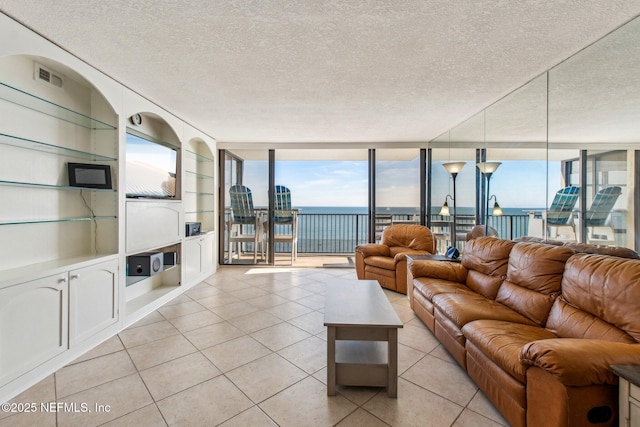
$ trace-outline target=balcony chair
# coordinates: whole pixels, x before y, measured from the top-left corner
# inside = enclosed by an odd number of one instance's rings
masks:
[[[387,214],[375,214],[375,242],[380,243],[381,236],[384,229],[392,225],[393,225],[393,215]]]
[[[253,262],[257,263],[258,246],[260,246],[261,258],[264,258],[264,222],[263,213],[254,209],[251,190],[247,187],[242,185],[234,185],[229,189],[231,208],[230,217],[227,224],[228,259],[230,265],[234,257],[234,245],[237,249],[238,257],[240,257],[242,250],[242,243],[253,243],[253,251],[254,253]]]
[[[534,237],[563,241],[577,241],[575,226],[572,215],[573,210],[579,197],[579,186],[568,186],[558,191],[555,196],[549,209],[541,212],[543,218],[535,218],[535,211],[529,212],[529,218],[528,235]],[[566,234],[561,234],[559,230],[566,230]]]
[[[406,294],[407,290],[407,261],[406,257],[408,254],[427,255],[436,253],[436,239],[429,228],[419,225],[396,224],[386,227],[382,233],[380,244],[374,243],[355,246],[355,260],[357,277],[361,280],[366,279],[377,280],[381,286],[398,292]]]
[[[485,237],[485,236],[498,238],[499,234],[495,228],[488,226],[488,232],[485,231],[485,225],[476,225],[470,231],[466,233],[465,238],[466,241],[469,241],[479,237]]]
[[[611,245],[615,243],[614,229],[610,217],[611,212],[618,198],[621,194],[621,188],[617,186],[612,186],[601,189],[597,192],[589,208],[586,213],[585,218],[587,229],[587,243]]]
[[[297,218],[298,209],[292,209],[291,198],[291,192],[287,187],[280,185],[275,185],[275,202],[274,225],[275,225],[274,238],[274,243],[289,242],[291,245],[291,265],[297,258],[298,229]],[[290,233],[278,233],[287,227],[290,227]]]
[[[476,219],[475,215],[466,215],[456,215],[456,246],[461,252],[464,248],[464,243],[469,240],[470,234],[474,234],[473,238],[478,237],[480,233],[484,233],[484,228],[481,230],[474,230],[476,226]],[[444,254],[452,242],[451,235],[453,219],[449,220],[437,220],[431,222],[432,232],[438,242],[437,253]],[[489,229],[490,233],[496,230],[491,227]]]

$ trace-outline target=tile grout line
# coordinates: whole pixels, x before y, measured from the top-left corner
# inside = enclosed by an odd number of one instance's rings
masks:
[[[296,345],[313,337],[322,339],[323,330],[317,333],[308,332],[290,321],[315,313],[322,315],[324,307],[313,308],[296,301],[306,298],[314,298],[325,297],[324,293],[317,292],[317,287],[310,291],[304,286],[325,285],[327,280],[333,280],[347,275],[327,277],[322,280],[318,280],[310,276],[317,274],[317,270],[307,275],[299,275],[298,278],[307,277],[302,282],[291,285],[284,289],[277,288],[265,289],[272,284],[268,283],[251,284],[249,280],[241,280],[233,277],[236,273],[220,280],[224,283],[236,280],[246,284],[248,288],[243,288],[237,291],[245,289],[254,289],[266,292],[266,294],[254,298],[258,298],[275,295],[288,301],[277,304],[265,306],[256,306],[247,301],[253,298],[239,298],[239,300],[253,306],[257,311],[253,313],[266,313],[279,319],[278,323],[261,328],[254,331],[248,332],[233,324],[231,320],[246,316],[251,316],[252,313],[224,318],[215,313],[212,309],[217,307],[208,307],[201,304],[198,300],[218,295],[227,295],[237,298],[226,288],[222,289],[213,284],[206,281],[201,282],[216,289],[219,293],[199,298],[194,298],[183,293],[178,298],[184,297],[183,301],[166,304],[159,308],[175,306],[179,304],[188,304],[194,302],[204,309],[169,318],[158,309],[154,311],[160,316],[159,320],[139,326],[132,325],[115,335],[122,347],[126,352],[130,362],[133,366],[139,379],[143,384],[155,407],[165,424],[169,424],[157,403],[212,380],[221,376],[227,380],[251,402],[251,406],[221,422],[221,424],[243,413],[255,408],[277,425],[275,419],[260,407],[261,404],[296,385],[307,380],[317,381],[323,384],[315,375],[326,368],[327,364],[311,373],[279,353],[281,351]],[[304,373],[304,377],[296,381],[284,388],[256,403],[226,374],[261,359],[271,355],[275,355]],[[155,399],[140,372],[160,366],[197,353],[221,373],[220,374],[197,383],[157,400]],[[225,373],[208,357],[203,353],[208,349],[243,337],[248,337],[269,350],[268,354],[235,367]],[[140,370],[132,358],[130,350],[168,338],[180,335],[196,349],[191,353],[185,354]],[[283,324],[293,327],[309,336],[274,351],[251,335],[252,334]],[[223,322],[227,323],[240,331],[242,335],[222,341],[204,348],[198,348],[185,334]],[[440,347],[437,345],[428,352],[419,349],[407,344],[401,343],[408,348],[423,353],[418,359],[406,367],[398,377],[425,391],[440,397],[462,408],[450,425],[454,425],[466,409],[496,424],[501,423],[468,407],[480,392],[476,385],[476,390],[471,398],[464,406],[402,376],[419,363],[428,355],[446,363],[452,363],[431,353]],[[120,333],[138,328],[155,324],[161,322],[167,322],[178,332],[130,347],[125,346]],[[172,322],[178,319],[207,311],[217,316],[222,320],[211,324],[198,327],[184,332],[176,327]],[[295,303],[312,311],[300,314],[285,320],[269,311],[274,308],[287,303]],[[361,409],[367,414],[386,424],[388,423],[363,407],[382,392],[378,391],[358,404],[339,391],[339,395],[355,406],[353,410],[337,421],[334,425],[339,424]],[[277,293],[285,293],[287,289],[302,289],[312,294],[295,299],[290,299]],[[391,299],[395,294],[385,294],[396,311],[410,309],[399,297]],[[58,402],[57,383],[57,371],[53,376],[54,399]],[[104,384],[122,379],[128,375],[112,379],[104,383],[98,384],[74,394],[86,391]],[[122,351],[118,350],[87,359],[77,363],[82,363]],[[148,404],[115,418],[114,420],[121,418],[148,406]],[[420,327],[408,324],[416,319],[415,315],[402,324],[405,326]],[[60,424],[56,413],[56,425]]]

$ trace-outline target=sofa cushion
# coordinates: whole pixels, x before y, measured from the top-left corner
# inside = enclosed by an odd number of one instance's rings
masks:
[[[433,304],[441,313],[455,324],[461,329],[466,324],[472,321],[483,319],[503,320],[516,323],[533,324],[530,320],[504,305],[475,293],[473,294],[439,294],[434,296],[432,300]]]
[[[395,262],[398,263],[403,261],[407,261],[407,255],[431,255],[431,253],[427,251],[414,250],[410,248],[394,247],[390,247],[390,253],[394,258]],[[406,272],[406,267],[405,270]]]
[[[461,283],[465,283],[466,277],[468,272],[466,268],[461,265],[461,263],[445,261],[413,259],[408,265],[409,270],[414,278],[424,278],[437,279]]]
[[[546,294],[550,294],[559,292],[566,261],[574,254],[569,248],[550,245],[539,243],[530,243],[522,242],[515,245],[512,250],[509,257],[506,278],[509,282],[534,291]]]
[[[399,247],[410,248],[419,251],[425,251],[429,253],[435,253],[436,249],[436,240],[428,227],[411,224],[395,224],[384,229],[381,238],[380,244],[390,247]]]
[[[482,273],[475,270],[469,270],[466,282],[467,287],[486,298],[495,299],[500,286],[504,280],[504,276],[493,276]]]
[[[465,339],[472,343],[485,355],[501,368],[522,383],[526,383],[526,370],[529,365],[525,365],[520,362],[520,352],[525,345],[533,341],[544,339],[557,338],[554,334],[540,327],[496,320],[478,320],[466,324],[462,329]]]
[[[639,254],[630,248],[614,246],[606,246],[583,243],[568,242],[564,245],[577,253],[585,253],[607,255],[633,259],[638,259],[640,258]]]
[[[640,300],[640,260],[619,258],[604,255],[576,254],[567,261],[562,282],[562,293],[563,299],[566,303],[599,319],[623,331],[636,341],[640,343],[640,304],[636,303]],[[589,324],[584,323],[584,319],[576,316],[567,317],[557,316],[547,326],[569,334],[571,330],[585,330],[583,337],[592,338]]]
[[[506,281],[500,286],[496,301],[507,306],[526,317],[539,326],[544,326],[547,320],[550,309],[557,294],[551,295],[547,295],[530,290],[516,285],[510,282]]]
[[[544,326],[554,300],[559,293],[566,260],[573,255],[573,251],[567,248],[539,243],[520,242],[516,244],[510,252],[506,279],[499,289],[495,300],[507,306],[526,317],[539,326]]]
[[[443,293],[462,293],[473,294],[474,292],[464,285],[460,283],[424,277],[413,280],[414,289],[421,293],[427,300],[432,300],[435,295]]]
[[[497,291],[507,272],[509,254],[514,246],[514,242],[507,240],[502,240],[489,237],[482,237],[472,240],[466,243],[464,252],[462,258],[462,265],[469,271],[467,275],[466,284],[469,288],[488,298],[493,299],[495,298]]]
[[[395,263],[394,258],[390,257],[380,256],[370,256],[364,259],[364,265],[369,266],[380,268],[386,270],[391,270],[395,273]]]
[[[628,343],[634,343],[636,342],[630,335],[611,324],[591,314],[581,310],[567,303],[563,297],[559,297],[554,303],[550,312],[546,328],[560,337],[567,338],[576,338],[595,339]]]

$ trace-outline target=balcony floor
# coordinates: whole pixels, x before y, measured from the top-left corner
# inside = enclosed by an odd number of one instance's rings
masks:
[[[290,254],[283,254],[277,253],[275,259],[275,267],[317,268],[355,268],[354,254],[299,254],[296,260],[291,265],[291,259]],[[232,265],[240,265],[247,266],[253,264],[253,253],[245,253],[238,259],[234,259]],[[257,267],[263,266],[268,267],[263,261],[258,261]]]

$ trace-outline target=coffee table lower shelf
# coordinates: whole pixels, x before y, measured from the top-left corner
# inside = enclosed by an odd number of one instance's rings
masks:
[[[336,341],[336,383],[349,386],[364,386],[385,387],[388,383],[389,372],[387,352],[388,352],[388,346],[386,342],[372,341]]]
[[[328,353],[327,375],[328,383],[327,394],[331,396],[336,394],[336,385],[355,386],[387,387],[387,396],[397,398],[397,329],[393,328],[389,329],[385,328],[381,329],[374,328],[370,329],[360,327],[354,328],[337,328],[328,326]]]

